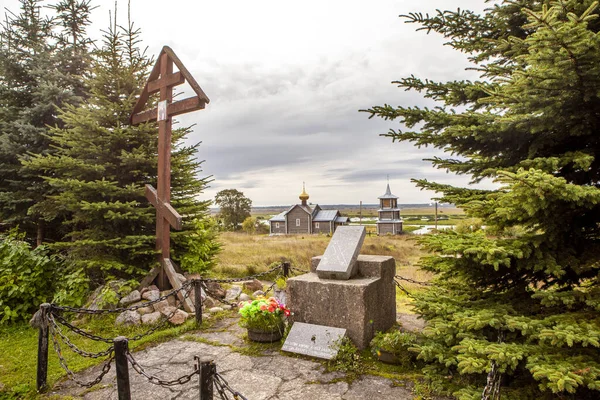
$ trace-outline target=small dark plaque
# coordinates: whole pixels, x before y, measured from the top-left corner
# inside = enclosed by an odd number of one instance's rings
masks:
[[[346,334],[346,329],[310,324],[299,322],[295,322],[292,327],[282,348],[283,351],[301,354],[324,359],[331,359],[335,357],[338,351],[337,344]]]

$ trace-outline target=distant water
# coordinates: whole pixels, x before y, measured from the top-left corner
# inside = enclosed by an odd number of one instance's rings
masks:
[[[431,231],[435,229],[435,225],[421,225],[420,229],[410,232],[413,234],[418,235],[422,235],[426,234],[431,233]],[[456,226],[454,225],[438,225],[438,230],[452,229]]]

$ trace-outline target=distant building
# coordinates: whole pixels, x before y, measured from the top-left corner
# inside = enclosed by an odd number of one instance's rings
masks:
[[[390,234],[394,235],[402,233],[402,227],[403,223],[400,214],[400,209],[398,208],[397,201],[398,197],[391,193],[389,183],[387,185],[386,193],[378,198],[380,202],[380,207],[378,211],[377,234],[380,235]]]
[[[287,210],[273,217],[269,220],[270,230],[270,234],[310,234],[327,233],[332,234],[338,226],[348,224],[348,217],[343,217],[338,210],[323,210],[318,204],[311,208],[307,203],[309,196],[306,192],[303,184],[303,190],[299,197],[301,204],[297,204],[292,206]]]

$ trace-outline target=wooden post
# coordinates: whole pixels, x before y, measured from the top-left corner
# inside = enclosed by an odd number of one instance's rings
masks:
[[[48,358],[48,341],[49,331],[47,315],[50,310],[50,303],[43,303],[40,307],[39,332],[38,337],[38,346],[37,369],[37,389],[40,393],[47,389],[47,380]]]
[[[200,326],[202,323],[202,289],[201,280],[193,280],[195,298],[194,299],[195,317],[197,326]]]
[[[200,400],[213,400],[213,378],[216,371],[216,366],[213,361],[205,361],[201,362],[198,359],[200,371],[199,377],[200,385]]]
[[[130,385],[128,367],[128,360],[126,356],[128,349],[128,338],[121,336],[114,338],[115,363],[117,383],[118,397],[119,400],[131,400]]]
[[[282,263],[283,269],[283,274],[285,278],[288,278],[289,276],[290,263],[288,262],[284,262]]]

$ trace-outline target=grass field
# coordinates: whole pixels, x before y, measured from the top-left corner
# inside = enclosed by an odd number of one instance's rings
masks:
[[[309,269],[311,257],[322,255],[331,238],[324,235],[296,235],[284,236],[250,235],[243,233],[224,232],[219,236],[224,248],[218,257],[218,266],[215,271],[218,275],[227,276],[240,276],[249,275],[267,270],[271,265],[285,260],[290,262],[292,266],[305,270]],[[416,265],[423,252],[417,245],[414,237],[409,235],[401,235],[397,236],[370,236],[366,237],[360,254],[373,255],[387,255],[395,258],[397,274],[413,279],[421,281],[429,279],[429,275],[424,271],[420,270]]]

